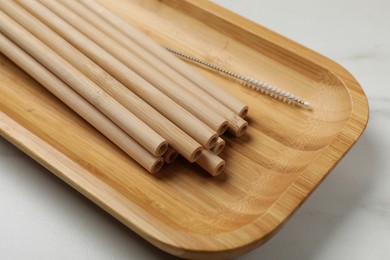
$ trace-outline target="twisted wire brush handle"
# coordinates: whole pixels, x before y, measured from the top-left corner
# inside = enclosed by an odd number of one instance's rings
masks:
[[[168,47],[165,47],[166,50],[180,57],[185,59],[202,65],[224,74],[239,80],[242,84],[259,92],[267,95],[271,97],[282,101],[288,104],[293,104],[300,105],[304,107],[309,108],[310,107],[310,103],[301,99],[298,97],[288,92],[273,86],[265,81],[257,80],[251,77],[238,74],[222,68],[208,62],[202,60],[193,56],[186,54],[177,50],[172,49]]]

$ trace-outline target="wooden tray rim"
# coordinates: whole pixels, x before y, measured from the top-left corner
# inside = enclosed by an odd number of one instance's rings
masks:
[[[218,19],[223,26],[236,26],[247,33],[260,37],[269,42],[276,43],[279,47],[304,58],[324,68],[340,78],[350,92],[352,107],[351,115],[345,126],[326,149],[308,167],[274,204],[262,215],[255,221],[239,229],[214,236],[183,234],[187,235],[190,242],[176,241],[165,235],[166,231],[181,232],[167,227],[157,230],[139,216],[147,212],[134,203],[126,205],[108,205],[98,194],[98,189],[108,189],[113,196],[117,197],[121,195],[104,183],[93,177],[85,170],[54,148],[25,129],[11,118],[0,111],[0,134],[5,138],[84,195],[135,231],[140,235],[158,247],[170,253],[189,258],[195,258],[208,256],[221,257],[230,257],[238,255],[256,247],[272,237],[308,197],[351,148],[363,132],[368,122],[369,112],[367,99],[361,87],[353,76],[344,68],[335,62],[272,31],[206,0],[174,0],[172,2],[196,9],[204,15]],[[208,239],[216,240],[220,239],[227,240],[239,236],[241,244],[235,244],[228,247],[215,247],[216,243],[207,243]],[[244,235],[248,227],[254,225],[259,228],[257,240]],[[86,185],[82,186],[80,183],[88,184],[90,182],[95,184],[100,182],[100,186]],[[125,211],[127,216],[133,216],[130,220],[120,213]],[[295,200],[296,196],[300,198],[300,202],[292,204]],[[80,172],[85,172],[86,179],[81,177]],[[190,245],[203,245],[203,248],[195,247]],[[157,224],[159,219],[153,217]],[[353,127],[354,131],[347,131]],[[282,203],[289,200],[289,204]],[[197,243],[190,243],[195,239]],[[69,162],[64,165],[64,160]]]

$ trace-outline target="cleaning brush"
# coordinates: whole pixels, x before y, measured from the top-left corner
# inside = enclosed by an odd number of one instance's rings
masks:
[[[261,93],[265,94],[273,98],[289,104],[299,105],[310,109],[310,103],[301,99],[298,97],[288,92],[275,87],[268,83],[264,81],[255,79],[251,77],[238,74],[225,69],[190,55],[184,53],[177,50],[172,49],[168,47],[165,47],[166,50],[180,57],[190,61],[207,67],[224,74],[236,79],[243,85]]]

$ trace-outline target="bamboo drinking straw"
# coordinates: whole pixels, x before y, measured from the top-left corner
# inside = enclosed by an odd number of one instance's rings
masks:
[[[81,34],[73,38],[73,40],[81,41],[81,45],[85,46],[84,50],[86,54],[144,100],[153,106],[207,149],[214,146],[218,137],[211,129],[160,91],[140,77],[93,42]],[[113,89],[111,85],[101,84],[101,81],[112,83],[113,79],[97,65],[82,55],[76,49],[29,14],[16,5],[11,7],[11,2],[5,1],[0,1],[0,6],[8,7],[7,12],[22,25],[30,30],[48,45],[84,73],[89,75],[98,84],[102,87],[110,88],[111,93],[115,93],[115,88]],[[51,26],[62,28],[69,31],[77,31],[54,14],[42,5],[36,1],[20,0],[16,0],[37,17]],[[184,157],[193,162],[200,153],[198,149],[189,156],[188,152]],[[144,120],[150,116],[143,111]],[[115,98],[124,100],[119,93]],[[183,151],[188,144],[184,144],[181,150]],[[181,153],[178,146],[176,145],[175,149]],[[154,123],[151,119],[147,124]],[[167,140],[173,145],[172,140]]]
[[[218,155],[219,154],[222,152],[225,147],[226,142],[222,138],[218,138],[216,145],[211,149],[212,152]]]
[[[213,83],[203,75],[194,70],[186,63],[167,51],[152,40],[147,36],[138,30],[130,24],[101,5],[94,0],[81,0],[79,1],[92,10],[125,34],[171,67],[176,70],[198,86],[198,87],[206,92],[211,96],[242,117],[245,117],[248,111],[248,106]]]
[[[176,160],[178,156],[178,152],[173,149],[174,148],[169,147],[168,148],[167,152],[163,155],[163,160],[164,158],[165,163],[170,164],[174,162]]]
[[[218,134],[222,134],[227,128],[228,124],[225,118],[202,102],[202,100],[195,98],[189,93],[152,66],[142,60],[102,32],[97,29],[58,1],[47,0],[38,0],[40,2],[70,25],[77,29],[72,31],[56,28],[55,31],[85,53],[84,49],[90,47],[86,44],[81,45],[79,41],[71,41],[72,35],[78,38],[83,34],[93,41],[129,68],[138,74],[143,78],[152,84],[177,103],[202,121]]]
[[[146,50],[102,18],[76,0],[61,0],[59,1],[78,15],[80,19],[84,19],[121,45],[129,51],[160,72],[165,75],[179,86],[187,91],[194,98],[202,101],[210,108],[219,114],[224,118],[228,120],[229,131],[239,137],[244,131],[247,125],[245,121],[236,114],[216,100],[203,90],[196,87],[193,83]],[[100,36],[92,31],[89,32],[91,40],[93,36],[103,42],[103,44],[99,44],[107,50],[113,47],[111,43]],[[69,16],[68,22],[73,22],[73,25],[78,24],[81,26],[77,27],[87,29],[75,19]],[[118,54],[127,61],[130,59],[122,55],[122,53],[119,49],[116,56],[111,50],[110,53],[118,58]]]
[[[159,135],[105,92],[67,62],[18,24],[2,12],[0,12],[0,26],[1,32],[11,39],[32,56],[49,69],[60,78],[112,120],[128,134],[154,155],[160,156],[167,150],[167,142]],[[0,1],[3,3],[9,1]]]
[[[38,62],[2,34],[0,32],[0,52],[4,54],[49,91],[82,117],[115,144],[151,173],[157,173],[162,167],[164,162],[161,157],[157,158],[151,154],[138,143],[117,126],[88,102]],[[166,156],[167,152],[163,155]]]
[[[225,166],[225,161],[218,156],[212,152],[207,150],[203,150],[202,153],[201,157],[198,159],[196,163],[213,176],[217,176],[218,175],[224,170]]]
[[[49,38],[52,46],[62,46],[68,54],[69,62],[76,66],[102,87],[119,101],[126,107],[149,125],[162,136],[167,139],[170,145],[184,157],[191,162],[195,161],[200,157],[202,146],[191,138],[191,137],[133,93],[88,58],[78,51],[72,46],[16,4],[11,2],[0,1],[0,7],[7,11],[11,11],[14,18],[19,21],[22,25],[30,29],[38,35],[43,34]]]
[[[196,163],[212,176],[216,176],[223,172],[223,171],[225,167],[225,161],[214,153],[208,150],[203,150],[200,157],[196,162]],[[177,159],[178,153],[173,149],[169,147],[168,150],[163,156],[165,163],[169,164],[173,162],[173,161]]]

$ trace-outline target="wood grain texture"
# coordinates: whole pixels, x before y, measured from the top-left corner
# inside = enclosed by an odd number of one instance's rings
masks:
[[[244,133],[243,129],[248,125],[246,121],[241,118],[235,113],[215,99],[181,74],[165,63],[165,56],[157,55],[153,55],[153,51],[146,47],[145,38],[150,39],[145,35],[141,35],[145,37],[136,37],[138,34],[133,37],[137,39],[136,42],[115,27],[116,26],[110,24],[113,22],[109,17],[102,16],[102,17],[92,11],[98,8],[103,9],[104,7],[94,0],[90,2],[94,8],[89,9],[77,1],[73,0],[60,1],[84,18],[87,21],[103,32],[109,37],[113,39],[129,51],[140,58],[151,66],[165,75],[179,86],[180,89],[184,90],[194,99],[198,100],[207,105],[208,110],[211,110],[227,119],[229,131],[235,135],[240,136]],[[169,53],[161,46],[152,41],[156,45],[154,49],[154,54],[162,52],[170,58],[178,61],[178,66],[181,67],[183,63],[180,59]],[[130,24],[118,16],[114,16],[115,20],[125,23],[119,29],[125,29],[132,28]],[[221,135],[226,129],[220,128],[217,132]],[[184,96],[179,94],[179,100],[184,100]],[[103,10],[109,12],[108,8]],[[211,116],[214,122],[215,117]],[[184,63],[186,67],[190,65]],[[180,93],[175,91],[176,95]],[[137,33],[141,33],[138,29]],[[109,14],[115,15],[110,12]]]
[[[164,74],[137,56],[86,21],[83,17],[74,12],[58,1],[54,1],[38,0],[59,17],[73,27],[77,29],[79,33],[83,34],[101,47],[119,61],[151,84],[201,121],[216,133],[221,134],[227,129],[227,120],[200,100],[195,98],[183,88],[178,85]],[[69,32],[65,27],[63,31],[54,28],[58,33],[75,45],[78,49],[82,50],[81,46],[74,41],[70,40],[72,32]],[[91,44],[85,44],[86,48]],[[211,148],[205,144],[205,148]],[[101,65],[104,69],[106,66]],[[214,142],[211,146],[215,144]]]
[[[160,156],[167,150],[168,142],[137,117],[86,77],[40,41],[22,27],[12,19],[0,11],[0,29],[8,38],[12,40],[43,65],[54,73],[55,75],[66,83],[108,117],[130,136],[140,143],[143,147],[156,156]]]
[[[54,50],[93,81],[129,110],[135,114],[150,126],[168,141],[172,147],[191,162],[195,161],[200,155],[202,149],[201,145],[190,136],[173,123],[177,120],[183,123],[191,123],[191,118],[187,120],[186,114],[177,108],[177,104],[170,106],[160,98],[160,94],[154,95],[152,86],[145,81],[140,81],[144,89],[150,89],[150,95],[144,96],[145,100],[136,95],[112,76],[62,38],[32,16],[27,12],[16,6],[13,10],[15,14],[17,9],[21,10],[14,16],[20,24],[27,28]],[[58,21],[61,25],[62,20],[53,14],[42,6],[40,9],[38,1],[27,1],[17,0],[27,9],[32,10],[36,13],[42,14],[52,22]],[[145,97],[158,101],[166,113],[172,121],[169,120],[148,104]],[[74,28],[69,26],[68,31]],[[88,47],[93,50],[93,45]],[[124,73],[129,76],[129,72]],[[194,125],[190,125],[195,129]]]
[[[204,91],[236,113],[243,117],[245,117],[248,111],[248,106],[236,97],[220,89],[220,87],[202,75],[192,70],[189,65],[179,59],[170,53],[167,53],[163,47],[159,45],[144,34],[131,25],[123,19],[119,18],[111,11],[92,0],[81,0],[82,3],[116,27],[133,40],[155,55],[160,58],[171,67],[179,72],[187,78],[196,84],[198,90],[200,89]]]
[[[114,143],[147,170],[152,173],[156,173],[162,168],[165,158],[168,158],[166,163],[171,163],[176,154],[172,154],[171,148],[164,153],[164,158],[158,158],[152,155],[137,142],[129,136],[114,123],[71,88],[58,78],[51,72],[2,34],[0,34],[0,52],[5,55],[50,92],[88,122],[96,129]]]
[[[365,128],[368,118],[368,104],[362,89],[350,73],[334,62],[306,48],[207,1],[201,0],[119,0],[115,1],[99,0],[104,5],[127,20],[162,44],[185,51],[232,70],[261,78],[292,92],[311,102],[314,111],[294,108],[253,92],[210,72],[202,72],[213,81],[248,104],[250,108],[248,119],[250,124],[245,134],[239,139],[229,136],[225,137],[226,147],[220,155],[226,162],[226,172],[212,179],[199,167],[180,159],[163,169],[163,175],[157,178],[151,175],[85,122],[4,57],[0,58],[0,133],[5,137],[53,172],[153,244],[166,251],[185,258],[226,258],[238,255],[259,246],[275,234],[321,182],[357,140]]]

